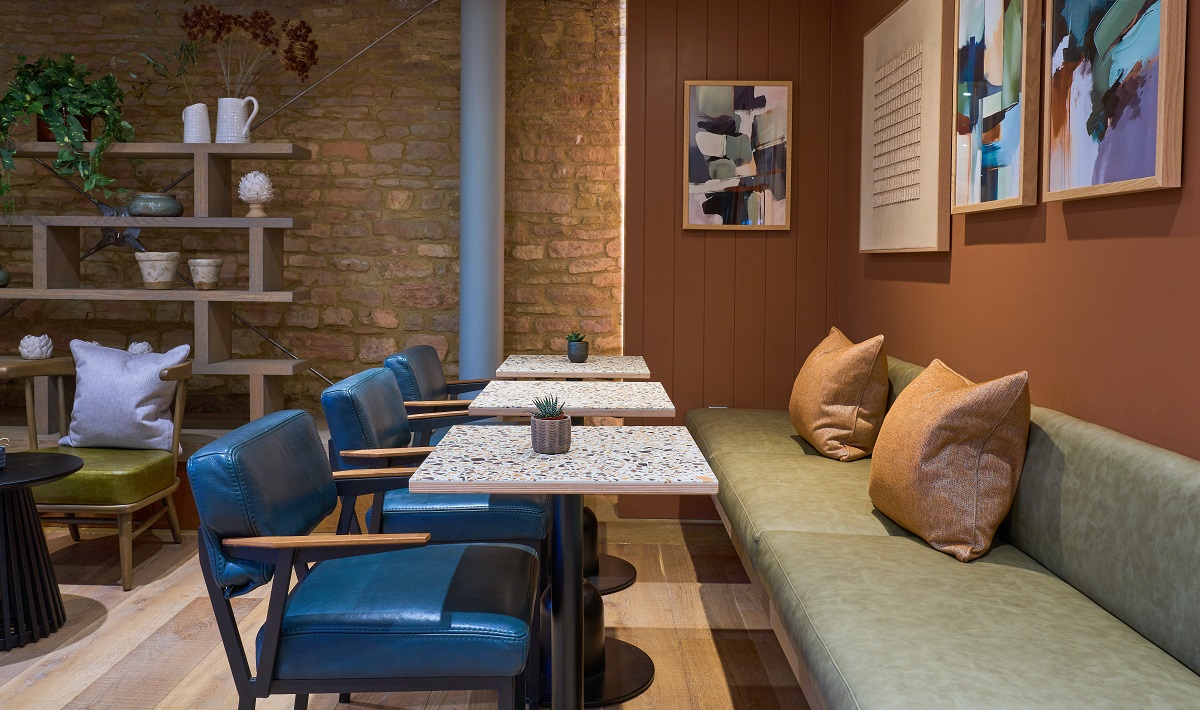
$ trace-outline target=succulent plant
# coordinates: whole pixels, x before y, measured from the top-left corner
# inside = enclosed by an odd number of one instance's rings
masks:
[[[578,331],[573,331],[566,336],[566,342],[584,342],[587,337]]]
[[[533,416],[539,419],[553,419],[562,417],[563,413],[564,403],[559,400],[557,396],[547,396],[534,398],[533,403],[536,409],[536,411]]]

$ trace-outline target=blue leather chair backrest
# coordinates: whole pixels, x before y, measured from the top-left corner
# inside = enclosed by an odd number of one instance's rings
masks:
[[[390,464],[379,460],[359,459],[342,460],[338,453],[344,450],[405,447],[411,444],[412,436],[396,378],[386,368],[374,368],[351,376],[327,388],[322,394],[321,400],[330,432],[334,459],[341,469],[382,467]]]
[[[385,361],[385,366],[393,372],[405,401],[423,401],[447,399],[448,394],[446,381],[443,369],[435,348],[428,345],[417,345],[390,356]]]
[[[206,545],[212,563],[214,578],[227,597],[239,596],[271,580],[275,566],[229,557],[220,544],[225,538],[244,537],[306,535],[335,510],[336,490],[330,467],[312,416],[305,412],[292,410],[273,413],[241,427],[205,446],[190,457],[187,464],[189,479],[200,517],[201,544]]]

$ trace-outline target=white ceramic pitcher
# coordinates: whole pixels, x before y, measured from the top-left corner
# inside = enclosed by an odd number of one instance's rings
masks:
[[[250,96],[243,99],[235,98],[218,98],[218,110],[216,136],[216,143],[250,143],[249,133],[251,124],[258,111],[258,102],[254,97]],[[253,109],[248,118],[246,114],[246,103],[253,103]]]
[[[212,136],[209,117],[209,111],[207,105],[203,103],[196,103],[185,108],[182,113],[183,125],[184,125],[183,138],[183,143],[207,143],[212,142]]]

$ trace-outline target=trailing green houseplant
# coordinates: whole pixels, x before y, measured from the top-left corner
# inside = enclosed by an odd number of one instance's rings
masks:
[[[575,363],[583,363],[587,361],[589,347],[584,335],[578,331],[573,331],[566,336],[567,346],[567,352],[569,361]]]
[[[15,168],[12,130],[39,117],[49,127],[59,148],[53,167],[60,175],[80,177],[84,191],[101,190],[107,198],[114,194],[107,188],[115,181],[101,172],[103,154],[113,143],[133,140],[133,128],[122,117],[121,110],[124,94],[111,72],[90,82],[91,72],[86,65],[77,63],[71,54],[64,53],[59,59],[43,56],[29,64],[24,56],[18,56],[16,65],[10,70],[11,78],[5,92],[0,98],[0,198],[10,191],[10,171]],[[99,118],[103,126],[98,130],[92,129],[94,144],[90,150],[83,146],[88,137],[84,124]],[[10,197],[5,204],[11,208],[12,201]]]
[[[534,410],[531,421],[532,446],[535,452],[543,454],[563,454],[570,450],[571,438],[571,419],[564,414],[564,404],[555,395],[533,398]]]

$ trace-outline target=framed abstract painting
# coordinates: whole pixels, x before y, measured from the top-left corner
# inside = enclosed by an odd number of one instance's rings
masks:
[[[1044,103],[1043,198],[1049,202],[1181,186],[1186,0],[1047,0],[1046,29],[1047,66]]]
[[[1032,205],[1037,202],[1041,0],[957,0],[955,34],[954,186],[952,212],[957,214]]]
[[[684,115],[686,119],[684,162],[683,228],[710,230],[786,230],[790,228],[791,156],[791,82],[781,81],[741,82],[719,81],[686,81],[684,89]]]
[[[863,40],[859,240],[860,252],[917,252],[950,250],[951,152],[946,142],[953,113],[953,65],[950,49],[953,45],[953,23],[952,0],[907,0],[866,33]]]

